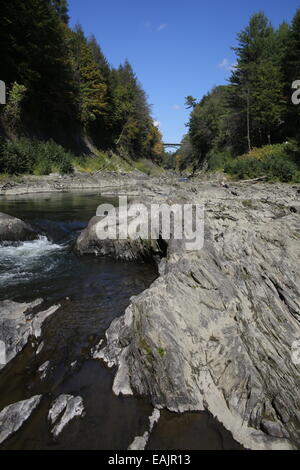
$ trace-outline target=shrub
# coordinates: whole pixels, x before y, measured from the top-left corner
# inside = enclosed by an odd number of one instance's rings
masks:
[[[226,163],[224,171],[234,176],[239,179],[254,178],[262,176],[266,176],[271,180],[276,180],[284,182],[295,181],[295,177],[297,180],[298,169],[297,165],[289,155],[289,144],[279,144],[271,146],[266,146],[259,149],[254,149],[250,152]]]
[[[283,156],[287,154],[287,148],[289,144],[282,143],[282,144],[267,145],[259,148],[254,148],[250,151],[248,153],[244,154],[239,157],[240,159],[244,159],[253,158],[259,160],[263,160],[269,157],[278,158]]]
[[[12,130],[16,130],[20,123],[21,119],[22,107],[22,103],[25,96],[27,90],[25,86],[14,82],[9,92],[8,97],[7,103],[4,109],[4,120],[8,126]]]
[[[208,170],[210,171],[223,170],[226,164],[231,161],[231,156],[229,152],[224,152],[213,151],[209,152],[207,161],[208,165]]]
[[[6,142],[2,145],[0,157],[0,169],[1,173],[15,174],[28,173],[32,173],[35,160],[35,153],[29,144],[27,139],[19,139],[16,141],[10,141]]]
[[[0,145],[0,173],[15,174],[32,173],[41,175],[44,174],[49,174],[53,169],[58,170],[62,173],[70,173],[73,171],[72,160],[73,156],[69,153],[65,151],[63,147],[52,141],[45,142],[36,140],[32,140],[25,138],[20,138],[16,140],[4,142]]]

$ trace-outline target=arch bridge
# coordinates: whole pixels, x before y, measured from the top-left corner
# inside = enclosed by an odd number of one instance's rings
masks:
[[[180,148],[181,146],[180,142],[179,144],[177,143],[163,143],[163,147],[166,148]]]

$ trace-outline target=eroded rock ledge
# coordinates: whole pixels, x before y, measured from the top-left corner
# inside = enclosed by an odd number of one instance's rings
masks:
[[[183,202],[205,203],[205,241],[203,250],[188,253],[182,244],[170,243],[166,259],[160,263],[160,276],[148,290],[133,298],[124,316],[113,321],[106,334],[107,342],[105,348],[95,353],[96,357],[105,359],[110,366],[117,365],[118,369],[114,382],[114,393],[132,393],[150,396],[155,407],[178,411],[209,409],[240,443],[251,449],[285,449],[300,448],[300,364],[293,360],[291,349],[294,341],[300,338],[300,275],[300,211],[299,188],[286,185],[238,185],[225,189],[216,184],[192,182],[172,190]]]

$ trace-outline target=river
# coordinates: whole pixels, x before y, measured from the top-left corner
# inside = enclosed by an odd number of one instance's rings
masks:
[[[74,254],[72,248],[75,239],[95,213],[97,206],[105,200],[96,193],[79,192],[75,193],[58,193],[5,197],[0,200],[0,211],[22,218],[38,228],[43,235],[40,239],[30,242],[18,243],[2,243],[0,247],[0,300],[8,299],[20,302],[43,298],[45,302],[42,309],[58,303],[62,306],[44,323],[42,338],[45,345],[37,356],[31,343],[0,372],[0,410],[10,404],[42,393],[44,399],[20,430],[1,445],[0,449],[126,449],[136,436],[145,432],[153,407],[146,398],[115,396],[111,390],[115,369],[109,369],[101,362],[91,358],[91,348],[104,338],[105,332],[113,319],[123,313],[128,305],[131,297],[146,289],[158,275],[152,264],[131,263],[91,257],[79,257]],[[240,448],[229,433],[208,412],[176,414],[163,411],[160,420],[153,430],[148,443],[148,449],[236,449]],[[85,417],[73,419],[55,441],[51,436],[47,415],[51,402],[62,393],[82,396],[85,408]],[[50,361],[50,370],[43,381],[38,370],[45,361]]]

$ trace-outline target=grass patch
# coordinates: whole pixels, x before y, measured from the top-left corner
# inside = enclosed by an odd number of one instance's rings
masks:
[[[75,169],[79,171],[87,172],[106,171],[132,171],[134,168],[132,163],[116,154],[112,152],[103,152],[99,151],[94,155],[88,156],[84,156],[73,159],[73,164]]]
[[[160,176],[164,171],[164,169],[155,164],[152,160],[143,159],[137,161],[133,163],[135,169],[136,169],[150,176]]]

